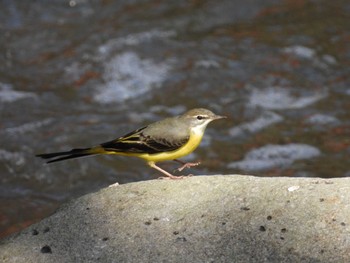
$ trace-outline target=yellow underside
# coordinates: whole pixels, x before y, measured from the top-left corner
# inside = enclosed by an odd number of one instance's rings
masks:
[[[189,154],[195,150],[201,142],[203,135],[193,133],[193,134],[190,135],[190,138],[188,142],[180,148],[176,150],[172,151],[153,154],[141,153],[143,154],[137,153],[130,153],[116,152],[112,152],[100,151],[99,149],[95,149],[95,153],[108,154],[113,154],[127,156],[132,156],[144,159],[149,162],[159,162],[163,161],[172,160],[182,157]]]

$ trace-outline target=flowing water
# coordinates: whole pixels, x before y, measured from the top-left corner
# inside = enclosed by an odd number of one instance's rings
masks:
[[[205,107],[229,118],[210,124],[201,146],[184,160],[202,160],[202,165],[188,171],[194,174],[252,174],[261,176],[350,177],[350,84],[349,80],[350,38],[350,2],[341,0],[299,1],[155,1],[137,0],[133,1],[91,0],[18,1],[4,0],[0,2],[0,128],[0,236],[4,236],[37,221],[53,212],[59,205],[74,197],[100,189],[114,183],[125,183],[158,178],[159,173],[145,165],[140,159],[112,156],[97,156],[46,165],[35,154],[95,145],[115,138],[142,126],[165,117],[176,115],[195,107]],[[176,167],[175,163],[162,163],[162,167],[171,171]]]

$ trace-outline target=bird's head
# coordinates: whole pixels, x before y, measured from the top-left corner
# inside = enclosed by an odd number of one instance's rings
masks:
[[[192,131],[196,133],[203,133],[207,125],[212,121],[224,118],[226,118],[226,116],[222,116],[214,114],[212,111],[202,108],[197,108],[189,111],[188,111],[182,115],[181,114],[181,118],[185,119],[190,125]]]

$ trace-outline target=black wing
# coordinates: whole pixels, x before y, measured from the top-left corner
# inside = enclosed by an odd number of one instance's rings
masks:
[[[178,149],[184,145],[189,139],[189,137],[181,140],[175,140],[171,141],[164,138],[155,138],[144,134],[143,130],[148,127],[146,126],[117,139],[101,144],[102,147],[107,151],[117,152],[138,153],[146,153],[153,154],[162,152],[171,151]]]

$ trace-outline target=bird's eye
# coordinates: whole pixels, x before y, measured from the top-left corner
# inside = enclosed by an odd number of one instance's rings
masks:
[[[199,116],[198,114],[197,119],[200,120],[204,119],[204,117],[200,115]]]

